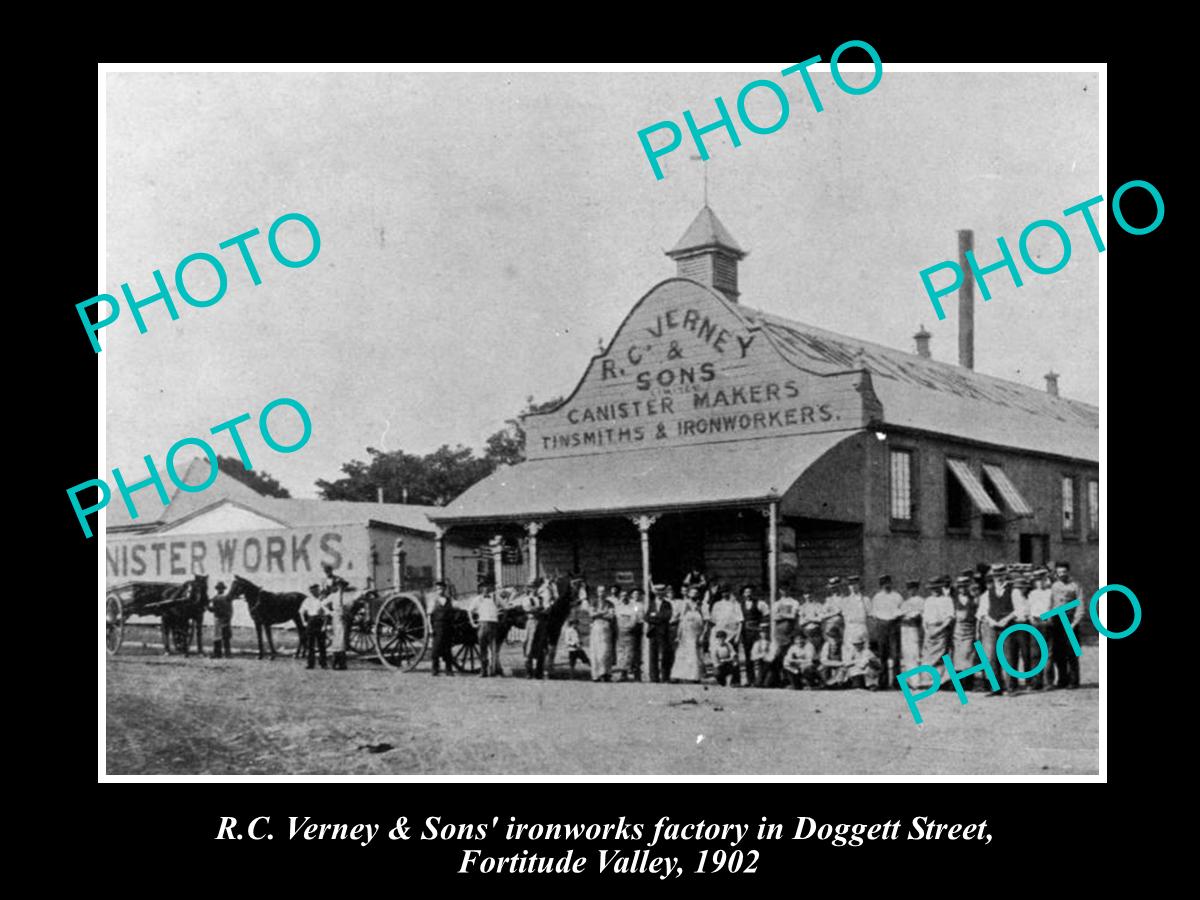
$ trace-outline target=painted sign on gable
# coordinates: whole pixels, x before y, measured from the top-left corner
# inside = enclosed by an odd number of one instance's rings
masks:
[[[322,565],[327,563],[356,585],[370,575],[367,565],[369,554],[366,529],[356,526],[344,527],[326,526],[307,529],[287,529],[209,534],[150,534],[125,537],[109,536],[106,546],[106,576],[110,584],[125,580],[183,581],[197,574],[209,575],[210,585],[219,579],[228,582],[233,574],[239,574],[270,590],[303,590],[322,574]]]
[[[747,323],[727,302],[702,285],[683,279],[672,279],[657,286],[635,307],[604,354],[593,359],[579,387],[563,405],[551,412],[526,417],[526,455],[531,459],[758,438],[859,428],[865,421],[861,373],[853,372],[822,376],[801,371],[782,357],[761,329]]]

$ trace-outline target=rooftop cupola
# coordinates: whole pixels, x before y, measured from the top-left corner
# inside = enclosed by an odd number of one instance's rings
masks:
[[[747,255],[709,207],[705,204],[674,248],[665,254],[677,262],[677,274],[681,277],[689,278],[709,286],[720,292],[733,302],[739,302],[737,263]]]

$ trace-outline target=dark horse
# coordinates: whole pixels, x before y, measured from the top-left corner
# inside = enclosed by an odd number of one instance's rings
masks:
[[[299,611],[306,595],[301,592],[276,593],[264,590],[241,576],[234,576],[228,595],[231,602],[240,597],[246,600],[256,631],[259,659],[264,658],[263,635],[265,631],[271,659],[275,658],[277,654],[273,641],[271,625],[292,621],[297,629],[298,643],[295,655],[298,659],[302,655],[304,630]]]
[[[134,615],[160,615],[164,653],[171,654],[173,641],[176,650],[182,648],[185,656],[190,655],[191,633],[195,631],[198,653],[203,656],[203,621],[208,602],[207,584],[208,576],[198,575],[183,584],[151,582],[134,584],[130,613]]]

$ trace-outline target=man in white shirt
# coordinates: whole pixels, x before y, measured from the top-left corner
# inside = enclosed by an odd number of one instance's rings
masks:
[[[868,635],[867,620],[868,616],[866,599],[859,592],[860,578],[854,574],[846,579],[845,592],[839,599],[838,603],[845,625],[845,634],[843,643],[848,646],[852,646],[858,637],[862,637],[865,643]]]
[[[712,624],[710,635],[709,649],[711,653],[715,644],[715,634],[718,630],[723,631],[730,645],[736,649],[740,646],[742,629],[744,621],[744,614],[740,604],[734,599],[732,591],[727,587],[722,589],[720,597],[710,606],[708,619]]]
[[[1059,671],[1057,687],[1073,689],[1078,688],[1080,683],[1079,660],[1071,646],[1065,630],[1061,623],[1055,623],[1053,652]],[[1060,560],[1055,564],[1056,578],[1050,589],[1051,593],[1052,608],[1056,608],[1076,599],[1080,599],[1080,587],[1071,577],[1069,563]],[[1071,620],[1072,628],[1076,630],[1088,612],[1086,601],[1081,603],[1067,615]]]
[[[893,589],[891,575],[884,575],[879,578],[880,589],[870,600],[870,614],[873,619],[877,648],[878,663],[880,667],[880,689],[899,689],[898,680],[893,676],[898,676],[900,671],[900,626],[901,608],[904,602],[903,596]]]
[[[307,655],[307,669],[314,669],[318,652],[321,669],[327,669],[326,645],[324,629],[327,610],[322,594],[322,586],[318,584],[311,584],[308,593],[300,607],[299,612],[304,628],[304,644]]]
[[[1029,622],[1037,628],[1051,651],[1045,667],[1033,678],[1031,685],[1033,689],[1038,690],[1053,688],[1055,680],[1055,660],[1052,652],[1054,623],[1050,620],[1042,619],[1040,615],[1052,608],[1052,595],[1049,585],[1048,572],[1044,567],[1036,570],[1033,574],[1035,587],[1027,594]]]
[[[489,586],[471,602],[468,610],[473,622],[476,626],[481,669],[481,677],[497,676],[501,674],[499,662],[499,609],[495,599],[494,591]]]
[[[1030,671],[1035,665],[1032,658],[1035,642],[1030,634],[1022,629],[1009,634],[1005,642],[1005,656],[1010,666],[1022,673]],[[1030,579],[1023,572],[1019,572],[1013,579],[1012,599],[1014,616],[1012,624],[1030,624],[1030,608],[1028,593],[1031,587]],[[1014,691],[1020,686],[1027,686],[1023,679],[1017,679],[1011,684]],[[1027,684],[1028,689],[1032,689],[1032,684]]]

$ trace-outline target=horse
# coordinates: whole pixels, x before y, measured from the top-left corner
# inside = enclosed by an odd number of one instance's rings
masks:
[[[202,639],[204,614],[208,604],[207,575],[197,575],[185,583],[144,582],[134,584],[130,607],[130,615],[160,615],[164,654],[171,655],[173,638],[177,650],[181,644],[185,655],[190,655],[190,643],[193,626],[196,633],[198,654],[203,655]]]
[[[291,621],[297,629],[298,641],[295,658],[301,657],[304,647],[303,637],[304,629],[299,610],[305,599],[305,594],[301,592],[287,592],[277,593],[264,590],[241,576],[234,576],[228,595],[231,602],[240,597],[246,601],[255,626],[258,645],[258,659],[264,658],[263,635],[265,631],[271,659],[277,656],[271,630],[272,625]]]
[[[543,606],[537,590],[517,598],[526,608],[529,615],[535,622],[533,633],[527,635],[525,647],[527,673],[532,677],[537,673],[539,678],[544,670],[552,671],[560,635],[572,607],[572,594],[571,590],[561,591],[551,582],[551,598],[548,605]]]

